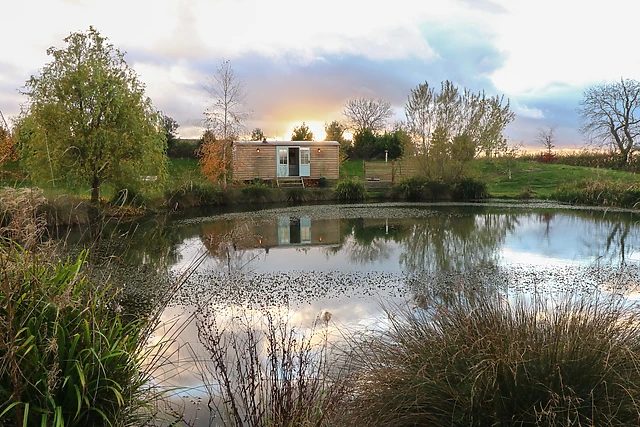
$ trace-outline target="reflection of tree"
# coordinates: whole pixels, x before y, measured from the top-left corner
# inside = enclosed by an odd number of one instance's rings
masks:
[[[400,261],[406,268],[408,272],[416,273],[422,271],[432,272],[455,271],[465,271],[479,265],[491,265],[495,261],[499,246],[503,242],[508,231],[512,231],[517,223],[517,216],[513,214],[479,213],[475,215],[453,216],[442,215],[432,216],[416,222],[412,227],[410,235],[401,241],[404,251],[400,256]]]
[[[220,220],[209,223],[203,230],[203,233],[201,238],[204,245],[217,263],[217,269],[229,273],[242,271],[256,257],[252,251],[248,251],[241,243],[255,236],[250,227],[250,222],[246,220]]]
[[[590,254],[596,260],[598,264],[607,265],[625,265],[628,258],[636,248],[640,248],[640,231],[633,221],[638,219],[634,214],[626,213],[608,213],[604,215],[601,213],[593,213],[585,218],[594,222],[590,227],[580,226],[586,231],[591,231],[592,235],[586,234],[583,238],[583,242]]]
[[[335,246],[326,248],[325,253],[327,257],[334,256],[342,252],[347,252],[349,260],[353,263],[362,265],[374,263],[381,260],[388,259],[391,252],[391,241],[397,242],[402,240],[409,232],[409,227],[407,221],[411,222],[414,220],[382,219],[369,219],[357,218],[351,219],[341,220],[339,244]]]

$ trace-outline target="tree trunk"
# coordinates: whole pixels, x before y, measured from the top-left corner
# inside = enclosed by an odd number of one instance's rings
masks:
[[[98,204],[99,200],[99,190],[100,184],[99,180],[97,176],[94,176],[92,182],[92,184],[91,203],[95,205]]]

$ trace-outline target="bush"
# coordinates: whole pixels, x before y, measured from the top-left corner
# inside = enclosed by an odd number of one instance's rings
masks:
[[[341,181],[335,186],[335,190],[336,198],[341,201],[355,201],[364,200],[366,196],[366,188],[362,182],[355,180],[348,179]]]
[[[612,182],[588,181],[584,181],[578,183],[561,185],[558,189],[551,194],[551,198],[560,201],[571,203],[584,204],[596,206],[612,206],[628,208],[637,208],[640,203],[640,186],[623,184]]]
[[[211,360],[204,364],[202,371],[212,417],[219,418],[223,425],[256,427],[271,426],[318,426],[333,425],[329,421],[339,403],[347,396],[345,377],[341,371],[337,371],[330,355],[327,327],[332,314],[325,312],[316,320],[325,326],[317,331],[314,326],[309,334],[291,325],[287,319],[271,313],[266,309],[257,310],[251,315],[235,313],[231,320],[218,320],[224,310],[219,309],[205,310],[197,312],[198,335]]]
[[[197,207],[224,205],[228,203],[228,193],[220,186],[216,184],[199,184],[191,182],[180,185],[180,187],[165,192],[165,206],[170,209],[175,210],[187,209]]]
[[[470,178],[465,178],[454,184],[452,192],[453,194],[453,198],[457,200],[474,200],[483,199],[488,196],[488,189],[486,183]]]
[[[196,153],[202,143],[202,140],[186,140],[178,139],[167,149],[167,156],[171,158],[188,158],[197,159]]]
[[[579,425],[618,426],[639,425],[640,419],[637,403],[640,397],[640,310],[636,304],[632,306],[621,297],[600,296],[554,298],[537,295],[533,300],[507,298],[494,290],[479,290],[475,287],[455,291],[435,292],[419,300],[419,308],[402,310],[389,315],[389,330],[355,343],[352,355],[359,373],[351,404],[342,412],[349,415],[350,425],[407,426],[423,425],[436,426],[568,426]]]
[[[44,425],[84,426],[129,425],[134,422],[142,422],[140,410],[146,407],[151,396],[150,377],[141,367],[148,355],[147,343],[149,322],[145,319],[124,322],[114,310],[117,306],[113,289],[96,290],[80,273],[85,254],[74,262],[50,264],[8,242],[0,248],[0,267],[3,277],[0,287],[0,415],[3,425],[37,426]]]
[[[245,186],[241,188],[241,193],[243,201],[250,203],[266,203],[272,201],[272,193],[267,185],[263,184],[251,184]]]
[[[391,197],[395,199],[405,199],[411,201],[419,201],[426,198],[427,186],[427,179],[420,177],[410,177],[393,186],[390,191]]]

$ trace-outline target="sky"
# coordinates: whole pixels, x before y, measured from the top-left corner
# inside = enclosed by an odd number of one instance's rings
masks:
[[[229,60],[237,78],[246,84],[246,111],[251,112],[245,129],[261,128],[268,138],[289,139],[294,126],[307,122],[317,139],[324,139],[323,123],[345,119],[342,113],[346,100],[362,97],[387,100],[394,107],[396,121],[405,119],[404,106],[411,89],[424,82],[437,87],[446,79],[462,87],[508,98],[516,117],[506,130],[507,140],[533,150],[545,149],[536,139],[540,130],[555,127],[555,148],[580,149],[587,143],[578,130],[581,122],[576,111],[586,87],[622,78],[640,80],[640,58],[635,51],[636,29],[622,18],[640,13],[640,4],[629,0],[588,1],[566,0],[395,0],[387,3],[358,0],[154,0],[32,0],[8,1],[0,7],[3,22],[0,28],[0,110],[8,120],[17,115],[26,99],[20,92],[28,78],[53,59],[45,54],[48,47],[65,48],[64,38],[73,32],[85,31],[92,25],[117,48],[126,53],[125,60],[136,71],[155,107],[178,121],[181,137],[199,137],[204,112],[213,102],[206,90],[222,60]]]

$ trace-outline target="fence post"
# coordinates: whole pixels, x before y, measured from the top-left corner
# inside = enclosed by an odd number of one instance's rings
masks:
[[[392,185],[395,184],[395,160],[392,160],[391,165],[392,170],[391,171],[391,181]]]

